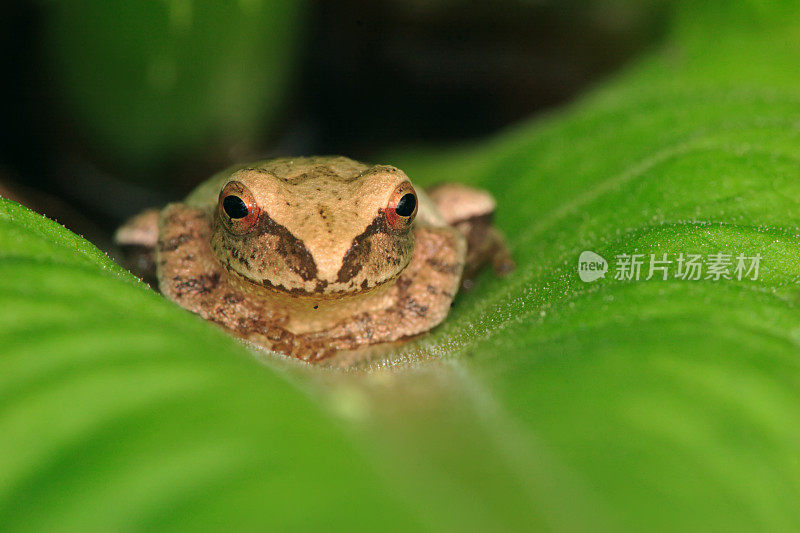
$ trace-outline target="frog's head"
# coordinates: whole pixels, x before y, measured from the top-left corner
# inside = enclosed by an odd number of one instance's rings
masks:
[[[292,172],[281,171],[285,167],[243,169],[233,173],[221,189],[215,213],[212,247],[218,258],[229,271],[255,284],[300,295],[333,296],[366,291],[395,279],[410,262],[414,245],[413,222],[417,212],[417,196],[407,176],[395,167],[381,165],[371,167],[346,160],[354,165],[343,167],[314,161],[293,166]]]

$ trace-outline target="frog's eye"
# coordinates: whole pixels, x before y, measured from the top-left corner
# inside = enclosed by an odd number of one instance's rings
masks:
[[[237,181],[231,181],[224,187],[219,196],[218,207],[219,217],[227,228],[232,232],[236,234],[244,234],[254,227],[258,219],[260,210],[251,192],[241,183]]]
[[[389,201],[386,210],[387,219],[391,227],[395,229],[402,229],[410,226],[416,215],[418,207],[417,195],[413,187],[410,183],[406,182],[397,187]]]

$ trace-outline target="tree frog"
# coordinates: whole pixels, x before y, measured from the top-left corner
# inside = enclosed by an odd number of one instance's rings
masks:
[[[139,214],[118,229],[115,238],[120,247],[137,253],[139,269],[150,270],[165,297],[253,344],[310,362],[325,360],[340,351],[353,352],[372,345],[402,342],[431,330],[446,318],[459,287],[468,287],[477,271],[489,261],[500,276],[514,267],[499,232],[491,224],[495,202],[487,192],[456,184],[441,184],[425,192],[415,187],[404,172],[390,165],[369,165],[344,157],[277,158],[228,169],[201,184],[182,201]]]

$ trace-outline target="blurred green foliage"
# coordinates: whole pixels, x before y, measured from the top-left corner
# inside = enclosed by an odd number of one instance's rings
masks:
[[[46,1],[46,51],[52,63],[55,83],[68,113],[95,152],[130,172],[143,173],[159,164],[195,152],[212,143],[227,147],[243,143],[248,147],[267,128],[283,104],[291,73],[295,70],[305,1],[301,0],[243,0],[236,2],[212,2],[201,0],[164,0],[141,2],[109,2],[104,0]]]
[[[676,30],[663,46],[566,110],[520,126],[482,145],[447,154],[399,153],[393,159],[420,182],[454,179],[491,188],[499,200],[498,218],[520,267],[509,279],[482,278],[475,290],[458,298],[452,316],[430,336],[401,350],[393,371],[337,373],[264,357],[264,364],[214,328],[151,293],[80,238],[8,201],[0,204],[0,516],[6,529],[161,527],[176,529],[255,527],[262,524],[443,529],[668,530],[793,530],[800,527],[800,384],[798,284],[800,280],[800,45],[800,15],[788,3],[688,2],[678,8]],[[662,281],[581,283],[576,274],[577,255],[588,248],[608,258],[624,253],[761,253],[762,275],[758,282]]]

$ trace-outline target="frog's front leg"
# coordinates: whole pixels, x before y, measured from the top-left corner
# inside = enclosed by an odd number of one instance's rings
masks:
[[[502,235],[493,225],[493,217],[496,205],[494,198],[486,191],[454,183],[444,183],[431,188],[428,193],[446,222],[465,236],[468,248],[462,283],[465,288],[469,288],[475,276],[487,263],[491,263],[494,271],[497,275],[504,276],[514,269],[514,263]]]
[[[124,266],[133,273],[152,286],[156,286],[155,250],[158,240],[158,223],[161,209],[153,208],[144,211],[130,218],[121,226],[117,230],[114,235],[114,242],[120,250]]]

